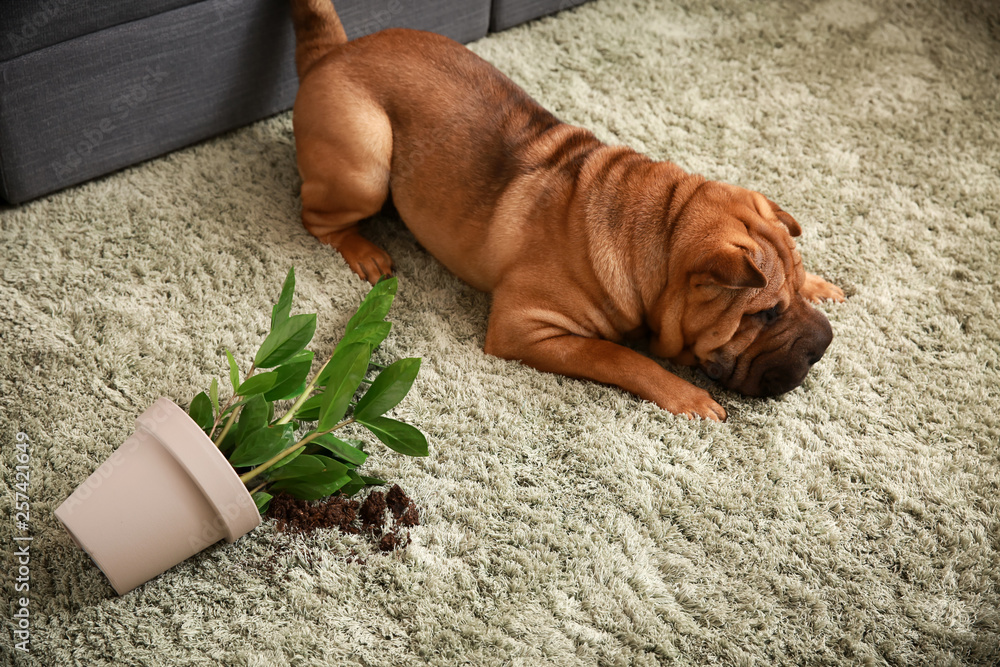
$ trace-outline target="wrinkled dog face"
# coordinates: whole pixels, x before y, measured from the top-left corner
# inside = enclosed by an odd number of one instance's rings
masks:
[[[707,183],[696,192],[688,209],[693,228],[713,237],[711,252],[698,256],[695,252],[687,272],[691,281],[683,316],[684,353],[678,360],[700,367],[709,377],[734,390],[750,396],[775,396],[800,386],[812,365],[820,360],[832,339],[832,329],[825,315],[806,301],[800,293],[806,277],[792,237],[801,234],[798,222],[760,194],[719,183]]]
[[[774,305],[762,310],[753,310],[743,316],[733,340],[699,359],[699,365],[708,376],[729,388],[751,396],[774,396],[790,391],[802,383],[811,367],[821,359],[832,338],[832,329],[826,317],[797,294],[778,298]]]

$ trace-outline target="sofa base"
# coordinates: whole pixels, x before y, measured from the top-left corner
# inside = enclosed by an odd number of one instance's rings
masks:
[[[19,203],[177,149],[290,108],[299,85],[294,66],[294,37],[286,0],[207,0],[61,42],[0,63],[0,196],[10,203]],[[388,27],[404,26],[432,30],[466,43],[484,36],[488,30],[490,6],[488,0],[432,0],[416,3],[399,0],[341,0],[336,4],[350,39]]]

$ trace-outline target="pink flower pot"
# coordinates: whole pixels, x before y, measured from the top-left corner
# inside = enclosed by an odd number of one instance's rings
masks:
[[[54,512],[78,545],[87,552],[107,577],[120,596],[223,538],[231,543],[260,524],[261,519],[251,495],[218,448],[183,410],[167,399],[161,397],[136,420],[136,431]]]

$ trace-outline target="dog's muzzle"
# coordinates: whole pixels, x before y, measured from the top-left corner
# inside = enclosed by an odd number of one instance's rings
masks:
[[[776,396],[787,392],[802,384],[811,367],[821,359],[833,338],[832,328],[824,313],[810,306],[805,306],[798,317],[783,323],[772,332],[765,332],[739,357],[727,378],[724,369],[708,364],[703,369],[708,376],[718,380],[727,387],[749,396],[760,397]]]

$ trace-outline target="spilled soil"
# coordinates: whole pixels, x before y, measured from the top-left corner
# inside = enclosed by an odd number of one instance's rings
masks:
[[[278,531],[286,533],[309,533],[321,528],[336,528],[345,534],[362,535],[384,552],[405,548],[410,542],[409,528],[419,525],[419,513],[414,503],[397,484],[387,492],[373,491],[362,501],[339,495],[332,496],[321,501],[305,501],[283,494],[276,495],[271,501],[266,516],[276,520]]]

